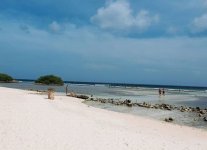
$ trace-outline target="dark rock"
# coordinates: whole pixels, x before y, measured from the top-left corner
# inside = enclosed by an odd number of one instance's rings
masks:
[[[169,106],[167,106],[166,109],[167,110],[171,111],[173,109]]]
[[[143,104],[139,103],[136,104],[140,107],[143,107]]]
[[[204,110],[200,110],[200,114],[205,114],[207,112]]]
[[[185,109],[182,109],[179,111],[184,112],[185,112]]]
[[[122,103],[118,102],[113,103],[116,105],[120,105]]]
[[[169,117],[169,121],[173,121],[175,120],[171,117]]]
[[[203,120],[206,121],[207,121],[207,117],[204,117]]]
[[[195,112],[197,110],[194,108],[192,108],[192,112]]]
[[[200,111],[200,108],[198,107],[195,108],[197,109],[195,110]]]
[[[165,110],[167,110],[171,111],[173,107],[171,105],[167,104],[166,104],[162,103],[164,104],[158,105],[158,108]],[[156,105],[157,105],[157,104],[156,103]],[[157,106],[156,107],[157,109]]]
[[[126,99],[124,102],[126,104],[131,103],[131,100]]]
[[[149,108],[151,107],[151,105],[145,102],[143,102],[142,107]]]
[[[165,118],[165,121],[168,122],[173,122],[175,120],[171,117],[167,118]]]
[[[128,108],[129,107],[132,107],[133,104],[131,103],[127,103]]]
[[[108,102],[113,104],[113,99],[109,99]]]
[[[132,104],[131,100],[126,99],[122,104],[126,104],[128,107],[132,107],[133,104]]]
[[[78,95],[75,97],[82,99],[88,99],[89,97],[85,95]]]
[[[157,105],[155,105],[154,108],[157,109],[160,107]]]

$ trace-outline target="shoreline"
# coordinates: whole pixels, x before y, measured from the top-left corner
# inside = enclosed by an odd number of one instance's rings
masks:
[[[133,101],[129,99],[123,100],[110,99],[98,98],[90,98],[85,100],[86,103],[92,101],[90,102],[95,102],[104,104],[106,103],[111,104],[117,106],[134,107],[140,107],[148,109],[153,109],[160,110],[171,111],[176,110],[184,113],[185,112],[198,114],[199,118],[203,118],[203,121],[206,122],[207,120],[207,108],[201,109],[203,108],[197,107],[189,107],[181,105],[182,106],[178,106],[165,103],[164,102],[159,104],[153,104],[145,102],[139,103],[135,102],[131,102]],[[173,121],[173,118],[171,121],[167,120],[165,121],[169,122]],[[166,117],[165,119],[167,119]]]
[[[157,103],[151,103],[146,101],[140,102],[135,101],[128,99],[123,100],[114,98],[100,98],[91,96],[90,94],[85,98],[86,94],[76,94],[72,92],[75,96],[71,96],[74,97],[79,98],[83,98],[85,104],[91,106],[116,112],[131,114],[132,115],[145,117],[156,120],[161,121],[171,122],[174,124],[191,127],[201,129],[207,130],[206,126],[207,116],[207,107],[201,107],[194,105],[194,107],[188,106],[184,104],[181,105],[171,104],[167,102]],[[47,90],[39,90],[30,88],[28,89],[24,89],[22,90],[37,92],[36,94],[45,95],[47,94]],[[66,94],[63,92],[54,92],[56,93],[56,95],[63,96]],[[15,89],[20,89],[18,88],[14,88],[10,87],[10,88]],[[146,113],[143,115],[142,111]],[[136,107],[140,108],[136,110]],[[161,115],[158,115],[160,111]],[[89,102],[91,101],[92,103]],[[122,108],[125,107],[127,108]],[[165,114],[167,115],[162,115]]]
[[[120,113],[92,107],[82,103],[83,100],[75,98],[63,96],[55,96],[55,100],[48,100],[46,95],[30,94],[35,92],[15,89],[0,87],[0,149],[10,150],[39,149],[49,150],[62,149],[95,149],[99,149],[103,150],[108,149],[119,149],[124,150],[133,149],[140,149],[149,150],[153,149],[157,150],[162,149],[170,150],[179,149],[193,149],[205,150],[207,146],[207,132],[203,130],[190,127],[177,125],[150,119],[143,117]]]

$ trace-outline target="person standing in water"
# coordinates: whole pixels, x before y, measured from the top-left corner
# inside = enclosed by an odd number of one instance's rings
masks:
[[[165,95],[165,89],[163,87],[162,91],[162,95]]]
[[[66,86],[66,95],[67,97],[68,89],[68,83]]]
[[[161,97],[162,92],[160,88],[159,87],[159,91],[158,92]]]
[[[160,96],[163,95],[165,95],[165,89],[163,88],[161,89],[159,88],[158,92]]]

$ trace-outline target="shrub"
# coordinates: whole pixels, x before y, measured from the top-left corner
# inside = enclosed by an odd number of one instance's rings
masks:
[[[58,85],[62,86],[64,84],[62,79],[60,77],[52,75],[44,75],[46,76],[42,76],[38,78],[35,82],[36,83],[47,85]]]
[[[10,76],[6,74],[0,73],[0,82],[12,82],[13,80],[14,79]]]

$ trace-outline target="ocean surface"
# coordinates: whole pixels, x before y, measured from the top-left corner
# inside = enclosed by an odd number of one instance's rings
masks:
[[[68,85],[69,92],[76,92],[74,93],[89,95],[89,96],[93,95],[94,98],[110,98],[122,100],[129,99],[135,102],[147,102],[153,104],[161,103],[165,103],[178,106],[198,107],[203,108],[207,108],[207,87],[197,87],[175,86],[151,85],[122,84],[118,84],[106,83],[108,84],[100,83],[78,82],[68,82],[63,86],[50,86],[38,85],[31,81],[24,81],[17,83],[0,83],[0,86],[5,87],[21,89],[26,89],[26,90],[30,89],[37,90],[46,90],[51,87],[55,89],[56,92],[59,92],[59,94],[65,95],[65,88],[67,83]],[[92,106],[113,111],[116,111],[124,113],[128,113],[141,116],[149,117],[154,119],[163,120],[167,117],[172,117],[176,120],[172,123],[200,128],[207,130],[207,122],[204,122],[202,118],[197,115],[199,114],[187,112],[181,112],[176,110],[170,111],[165,110],[149,109],[139,107],[135,107],[117,106],[110,104],[104,104],[90,101],[85,104]],[[158,91],[159,88],[164,88],[166,92],[165,96],[159,96]]]

